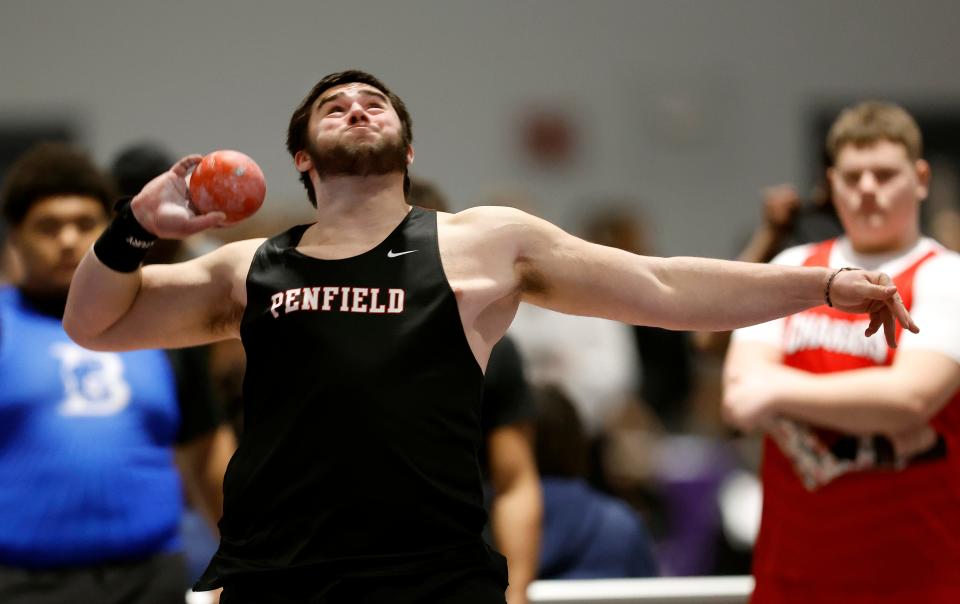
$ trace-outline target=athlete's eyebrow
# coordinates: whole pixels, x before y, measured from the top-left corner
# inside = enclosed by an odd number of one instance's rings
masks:
[[[326,104],[334,101],[344,96],[345,91],[341,91],[325,97],[321,98],[317,105],[318,110]],[[376,90],[370,89],[362,89],[359,94],[376,97],[388,105],[390,100],[382,93]]]

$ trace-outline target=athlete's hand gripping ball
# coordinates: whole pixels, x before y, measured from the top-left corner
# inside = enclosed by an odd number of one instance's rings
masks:
[[[243,220],[257,211],[263,203],[266,191],[265,179],[260,167],[248,156],[238,151],[226,150],[218,150],[206,155],[196,167],[190,179],[189,188],[191,203],[198,213],[222,212],[226,218],[222,224],[227,225]]]

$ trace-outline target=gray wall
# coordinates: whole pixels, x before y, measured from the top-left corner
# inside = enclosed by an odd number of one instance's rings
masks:
[[[960,99],[960,80],[956,73],[960,5],[952,2],[922,2],[605,1],[365,2],[361,3],[217,1],[152,2],[5,0],[0,6],[0,122],[68,112],[82,122],[83,140],[102,161],[131,140],[151,138],[183,153],[235,147],[257,158],[267,175],[269,209],[298,208],[306,202],[282,144],[290,111],[315,81],[328,72],[355,66],[378,74],[406,100],[416,122],[416,171],[437,181],[464,208],[498,188],[521,185],[542,201],[541,214],[571,228],[583,210],[584,199],[608,194],[638,197],[657,226],[656,245],[663,254],[729,255],[757,215],[759,188],[784,179],[808,184],[810,155],[806,118],[811,107],[825,100],[881,95],[912,105],[948,106]],[[559,105],[577,119],[583,155],[568,171],[532,169],[516,152],[514,125],[518,108],[536,102]]]

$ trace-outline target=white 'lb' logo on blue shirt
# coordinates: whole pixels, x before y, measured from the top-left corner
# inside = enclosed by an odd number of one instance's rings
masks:
[[[123,377],[124,365],[118,354],[90,351],[71,344],[58,343],[51,346],[51,352],[60,362],[60,371],[66,394],[66,398],[59,407],[60,414],[71,416],[105,416],[117,414],[129,404],[131,392],[130,386]]]

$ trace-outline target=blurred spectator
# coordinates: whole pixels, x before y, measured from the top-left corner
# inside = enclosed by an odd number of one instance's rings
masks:
[[[922,158],[921,134],[912,116],[896,105],[869,101],[843,111],[830,128],[827,145],[834,160],[828,174],[835,206],[845,227],[843,237],[787,249],[772,261],[787,265],[864,268],[888,273],[921,330],[917,334],[898,328],[895,350],[879,337],[863,338],[870,316],[842,314],[825,304],[788,317],[736,331],[726,360],[724,410],[730,421],[741,430],[764,430],[762,523],[754,554],[755,602],[960,602],[955,563],[960,557],[960,483],[960,453],[960,319],[960,257],[919,233],[919,208],[928,191],[930,168]]]
[[[508,604],[525,604],[527,587],[536,577],[542,518],[542,495],[533,452],[535,406],[524,374],[521,358],[510,336],[505,336],[493,347],[485,374],[481,418],[484,437],[480,456],[481,466],[493,490],[493,499],[490,503],[490,528],[494,542],[507,559],[510,585],[506,593]],[[411,204],[438,211],[448,211],[448,203],[438,188],[428,181],[413,177],[407,201]]]
[[[625,503],[594,489],[585,480],[589,454],[589,442],[577,412],[569,398],[558,387],[546,387],[539,390],[536,397],[538,410],[536,453],[542,477],[544,500],[544,525],[539,574],[540,579],[575,579],[648,577],[657,575],[651,540],[640,516]]]
[[[2,213],[10,227],[10,241],[22,267],[16,286],[0,287],[0,485],[0,600],[6,604],[79,602],[182,603],[187,583],[178,526],[182,510],[182,490],[173,455],[175,445],[199,484],[206,484],[214,477],[198,474],[202,465],[195,460],[199,440],[213,427],[208,418],[198,416],[178,402],[173,369],[162,351],[111,353],[88,351],[74,344],[62,330],[61,321],[69,283],[80,260],[106,225],[115,193],[109,181],[82,152],[60,144],[44,144],[31,149],[11,167],[2,194]]]
[[[591,440],[600,438],[628,406],[634,404],[640,366],[631,328],[621,323],[597,318],[562,314],[525,303],[521,303],[508,334],[514,338],[524,360],[531,381],[535,386],[550,383],[560,384],[570,396],[578,411]]]
[[[763,192],[763,210],[761,222],[751,236],[750,240],[736,259],[747,262],[767,262],[787,247],[818,241],[838,236],[843,231],[831,198],[828,185],[822,181],[815,186],[809,199],[802,199],[794,186],[789,184],[780,184],[766,188]]]
[[[198,346],[166,351],[176,376],[177,395],[184,413],[196,415],[199,423],[210,428],[205,433],[196,435],[188,447],[182,447],[175,458],[181,467],[188,503],[181,524],[191,584],[200,576],[217,548],[217,524],[222,510],[222,481],[228,461],[236,448],[236,437],[231,426],[221,420],[224,416],[222,403],[215,389],[210,370],[210,346]],[[170,153],[154,143],[140,143],[126,147],[117,153],[111,164],[111,173],[121,196],[134,196],[151,180],[169,169],[177,159]],[[168,263],[184,261],[201,254],[207,248],[216,247],[205,243],[205,235],[185,240],[158,240],[148,253],[145,263]]]

